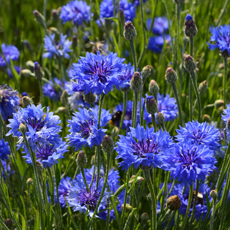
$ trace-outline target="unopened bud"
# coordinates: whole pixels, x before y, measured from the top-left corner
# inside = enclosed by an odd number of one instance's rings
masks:
[[[43,166],[41,162],[37,161],[36,160],[36,165],[39,173],[42,174],[43,170]]]
[[[96,101],[96,95],[91,93],[87,93],[89,94],[83,95],[84,99],[87,103],[92,104]]]
[[[29,69],[23,69],[21,72],[22,76],[27,77],[35,77],[35,74],[30,71]]]
[[[52,20],[56,22],[60,21],[59,20],[59,17],[60,11],[57,9],[53,9],[51,12]]]
[[[211,190],[210,195],[210,197],[214,199],[215,201],[217,197],[217,192],[215,190]]]
[[[68,104],[68,93],[65,89],[62,93],[61,98],[62,99],[60,99],[62,104],[65,106]]]
[[[36,22],[43,26],[45,29],[45,18],[44,17],[39,11],[35,10],[33,12]]]
[[[105,135],[102,141],[102,148],[105,152],[109,154],[113,151],[114,147],[114,143],[110,136],[109,135]]]
[[[33,100],[29,97],[28,96],[24,96],[23,98],[22,96],[22,104],[23,108],[25,108],[29,105],[32,105],[33,104]]]
[[[32,178],[28,178],[26,182],[27,185],[29,186],[33,184],[33,179]]]
[[[153,69],[153,67],[149,65],[145,66],[142,70],[141,74],[143,78],[143,82],[145,82],[146,79],[150,76]]]
[[[58,35],[59,33],[58,29],[55,27],[50,27],[49,26],[48,31],[50,34],[54,34]]]
[[[151,94],[155,96],[156,95],[159,93],[159,87],[156,81],[155,80],[151,80],[149,84],[149,91]]]
[[[144,181],[144,178],[140,176],[138,176],[135,183],[135,186],[138,190],[140,188]],[[130,180],[129,183],[129,185],[132,185],[133,181],[133,180],[135,177],[135,175],[133,175]]]
[[[204,81],[199,84],[199,89],[200,95],[204,94],[206,92],[208,88],[208,84],[206,80]]]
[[[184,62],[186,70],[190,73],[195,71],[196,69],[196,63],[193,58],[192,56],[188,55],[184,55]]]
[[[80,150],[82,151],[78,151],[80,152],[78,153],[76,161],[79,167],[84,167],[87,162],[86,153],[85,155],[84,151]]]
[[[34,62],[30,60],[26,62],[26,66],[30,68],[29,69],[33,72],[35,67]]]
[[[230,130],[230,117],[227,121],[227,129]]]
[[[131,81],[130,82],[130,86],[132,90],[136,92],[140,91],[142,86],[142,82],[141,77],[139,72],[135,72],[132,77]]]
[[[58,107],[56,111],[55,110],[55,114],[62,114],[66,113],[66,108],[64,107]]]
[[[129,21],[125,23],[123,35],[124,35],[125,39],[130,41],[134,39],[137,35],[136,30],[134,26],[131,21]]]
[[[158,105],[154,97],[152,96],[148,96],[146,99],[146,108],[147,112],[154,115],[157,111],[158,113]]]
[[[72,37],[72,48],[75,49],[77,48],[77,37],[78,36],[74,35]]]
[[[149,219],[149,216],[147,212],[141,214],[140,219],[141,223],[142,223],[146,224]]]
[[[127,212],[131,212],[133,208],[132,206],[126,203],[125,211]],[[124,204],[122,204],[121,208],[123,211],[124,207]]]
[[[157,115],[157,123],[160,124],[164,124],[165,120],[165,117],[163,113],[159,112]]]
[[[167,204],[167,208],[168,208],[173,211],[177,210],[179,209],[181,205],[181,201],[178,195],[173,195],[175,196],[172,196],[167,199],[167,203],[165,204]]]
[[[177,80],[177,74],[170,66],[168,69],[167,67],[165,78],[167,82],[167,83],[174,84]]]
[[[222,100],[216,100],[214,104],[215,106],[215,107],[219,108],[224,105],[224,101]]]
[[[205,114],[204,113],[203,120],[205,122],[206,122],[210,123],[211,121],[211,119],[209,115]]]
[[[223,113],[224,109],[224,107],[222,105],[219,109],[219,112],[222,113]]]
[[[21,123],[19,126],[19,131],[23,134],[25,134],[27,130],[25,125]]]
[[[198,31],[195,23],[192,16],[189,14],[187,14],[185,18],[184,31],[186,36],[188,37],[192,37],[196,36]]]
[[[38,62],[34,62],[35,68],[35,76],[37,80],[42,81],[40,80],[44,77],[44,73],[39,63]]]

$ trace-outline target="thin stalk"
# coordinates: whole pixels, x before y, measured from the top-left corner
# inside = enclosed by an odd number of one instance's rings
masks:
[[[41,105],[44,105],[43,94],[42,81],[43,80],[38,80],[39,82],[40,96],[40,101]]]
[[[125,115],[126,111],[127,101],[127,95],[128,97],[127,92],[123,92],[123,111],[120,123],[119,128],[119,132],[122,128],[122,127]]]
[[[46,11],[48,0],[44,0],[43,11],[43,16],[46,22]]]
[[[213,208],[210,219],[210,230],[214,230],[214,223],[215,213],[216,203],[216,199],[213,199]]]
[[[176,4],[176,10],[177,26],[177,35],[176,42],[177,46],[176,44],[177,48],[176,46],[177,60],[177,72],[179,72],[179,65],[180,61],[179,63],[180,51],[180,12],[181,6],[180,4]]]
[[[89,188],[90,186],[90,189],[92,185],[95,177],[96,172],[96,168],[94,164],[93,174]]]
[[[157,200],[156,202],[156,200],[155,193],[151,179],[150,172],[148,171],[144,171],[146,182],[150,192],[151,196],[151,207],[152,211],[151,220],[151,230],[157,230],[157,220],[156,205]]]
[[[225,70],[223,80],[223,85],[224,89],[223,94],[224,103],[226,104],[227,103],[226,98],[227,92],[226,94],[227,80],[227,69],[228,65],[227,67],[228,63],[227,58],[224,58],[224,68]]]
[[[144,81],[143,84],[140,90],[139,95],[139,108],[140,120],[140,124],[142,127],[143,120],[141,114],[142,108],[141,104],[142,98],[143,89],[144,85]]]
[[[193,119],[193,110],[192,106],[193,102],[193,95],[192,86],[192,82],[190,78],[189,79],[189,117],[191,122]],[[192,57],[193,55],[193,50],[194,42],[193,37],[190,37],[189,40],[189,52]]]
[[[132,127],[134,127],[135,129],[136,125],[137,119],[136,121],[137,117],[137,108],[138,96],[138,92],[136,91],[134,91],[134,96],[133,111],[132,123]]]
[[[132,54],[134,66],[134,70],[137,71],[137,67],[136,56],[134,45],[134,44],[133,40],[130,40],[130,46]]]
[[[155,129],[156,129],[156,125],[155,114],[151,114],[152,124]]]
[[[200,182],[198,181],[197,180],[196,191],[193,203],[193,208],[190,220],[192,223],[195,213],[196,206],[198,193],[199,192]]]
[[[193,192],[193,183],[192,181],[192,185],[189,186],[189,196],[187,208],[185,216],[183,220],[183,224],[181,230],[184,230],[186,226],[188,217],[190,211],[190,207],[192,202]]]
[[[94,41],[94,37],[93,24],[92,9],[93,9],[92,5],[93,7],[93,0],[90,0],[90,30],[93,41]]]
[[[176,84],[174,83],[173,82],[172,86],[175,97],[177,102],[178,108],[179,113],[180,125],[183,126],[183,119],[182,114],[181,107],[178,94]]]
[[[84,168],[82,167],[80,167],[83,178],[87,191],[89,194],[89,190],[88,183],[87,183],[84,171]]]

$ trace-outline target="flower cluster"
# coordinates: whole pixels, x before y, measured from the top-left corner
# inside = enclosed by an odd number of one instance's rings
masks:
[[[17,61],[19,59],[20,53],[16,47],[12,45],[7,45],[3,43],[1,46],[3,54],[4,54],[4,56],[3,58],[0,54],[0,67],[6,67],[7,65],[6,60],[9,64],[10,62],[10,60],[15,61]],[[5,56],[5,61],[4,59]]]

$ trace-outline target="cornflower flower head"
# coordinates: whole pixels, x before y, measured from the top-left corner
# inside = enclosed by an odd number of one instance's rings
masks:
[[[20,99],[17,91],[12,89],[12,88],[7,86],[6,84],[2,84],[1,86],[0,84],[0,112],[4,121],[5,121],[9,118],[12,117],[13,113],[14,113],[19,109],[19,105]]]
[[[222,53],[226,53],[228,57],[230,54],[230,27],[229,25],[225,25],[223,26],[222,26],[214,28],[210,31],[212,34],[210,41],[213,42],[214,42],[214,44],[206,43],[210,46],[207,47],[212,50],[216,49],[217,48]]]
[[[68,120],[68,125],[66,126],[70,127],[69,131],[70,133],[67,137],[71,146],[74,146],[76,151],[80,149],[84,146],[88,146],[91,148],[95,145],[100,145],[104,136],[106,131],[107,130],[102,128],[107,125],[107,124],[111,118],[111,116],[107,110],[103,109],[102,110],[101,114],[100,125],[98,129],[98,120],[99,108],[100,107],[96,106],[95,107],[88,110],[84,108],[79,108],[79,112],[75,112],[73,115],[72,120]]]
[[[174,98],[170,98],[170,97],[167,93],[165,97],[163,93],[161,96],[158,92],[157,98],[158,108],[159,112],[163,113],[163,114],[165,117],[165,122],[166,122],[170,121],[175,120],[178,115],[178,110],[177,106],[176,101]],[[151,114],[148,113],[145,108],[144,113],[144,119],[146,122],[146,124],[148,124],[152,122]],[[155,118],[157,123],[157,113],[155,113]]]
[[[20,53],[16,47],[12,45],[7,45],[3,43],[1,46],[3,54],[4,54],[6,61],[4,59],[0,54],[0,67],[6,67],[7,65],[6,60],[9,64],[10,62],[10,60],[15,61],[17,61],[19,59]]]
[[[126,0],[120,0],[120,5],[119,7],[120,11],[123,11],[125,16],[125,20],[128,21],[133,21],[136,16],[136,10],[134,5]]]
[[[131,165],[134,165],[134,168],[140,167],[144,169],[147,169],[151,167],[161,167],[163,155],[167,153],[174,145],[172,140],[168,132],[162,132],[161,130],[155,133],[153,128],[148,128],[144,129],[144,127],[138,124],[136,129],[131,127],[130,128],[130,132],[128,132],[126,136],[120,135],[120,138],[115,149],[118,154],[117,159],[122,158],[123,160],[119,165],[123,170],[127,170]]]
[[[48,83],[45,83],[43,86],[43,93],[45,97],[49,97],[52,100],[56,101],[60,100],[61,93],[60,89],[64,90],[64,86],[63,82],[59,79],[55,77],[52,81],[51,79],[50,81],[52,84],[52,85]]]
[[[129,87],[130,89],[130,80],[131,80],[134,73],[135,72],[134,68],[135,67],[131,65],[131,63],[127,64],[123,64],[123,67],[121,72],[118,76],[118,77],[120,81],[120,87],[121,89]]]
[[[150,37],[148,45],[148,49],[155,53],[161,53],[165,42],[170,45],[171,43],[171,39],[170,35],[167,35],[163,36],[162,35],[158,36]]]
[[[214,156],[214,152],[206,146],[196,145],[180,142],[174,146],[174,150],[164,155],[164,169],[171,172],[172,179],[176,179],[184,184],[189,183],[190,185],[197,180],[201,180],[204,181],[206,176],[215,169],[216,160]]]
[[[55,41],[55,34],[53,34],[49,36],[46,35],[44,39],[44,47],[45,51],[43,55],[44,58],[51,58],[55,56],[59,57],[63,57],[67,59],[71,58],[70,57],[69,52],[72,52],[70,48],[72,42],[67,39],[67,35],[60,34],[60,41]]]
[[[13,134],[14,137],[18,137],[19,141],[18,142],[18,150],[21,146],[25,147],[25,145],[22,134],[19,130],[20,123],[21,124],[25,125],[26,129],[25,135],[33,151],[35,151],[38,144],[50,144],[54,145],[55,144],[60,143],[59,132],[61,131],[61,127],[58,125],[62,122],[57,115],[53,115],[53,112],[49,112],[49,108],[48,106],[46,114],[41,107],[41,104],[36,107],[34,104],[27,106],[27,108],[20,108],[17,113],[13,113],[13,119],[9,119],[10,124],[9,122],[8,126],[10,129],[7,135]]]
[[[62,178],[60,182],[58,187],[59,201],[61,208],[66,207],[66,203],[65,196],[66,198],[68,194],[70,189],[72,188],[72,179],[69,177],[64,177],[66,178]],[[56,196],[56,193],[55,194]]]
[[[81,57],[77,64],[73,64],[71,69],[69,73],[69,77],[76,81],[73,84],[73,91],[77,91],[84,92],[84,94],[93,93],[99,95],[103,93],[108,93],[113,89],[113,85],[119,88],[120,82],[118,76],[122,70],[123,64],[124,59],[119,58],[116,53],[110,53],[104,56],[98,51],[96,55],[92,53],[86,53],[86,57]]]
[[[59,143],[55,143],[51,144],[47,143],[42,144],[38,143],[35,147],[35,150],[34,150],[36,157],[36,161],[42,163],[43,167],[46,168],[58,163],[58,159],[64,158],[63,154],[68,151],[67,148],[68,147],[67,144],[60,139]],[[28,152],[28,151],[25,147],[25,152],[23,153],[27,153],[24,157],[26,160],[26,162],[32,164],[32,160],[29,153]]]
[[[182,126],[181,128],[176,130],[178,134],[176,137],[179,142],[186,142],[195,145],[203,145],[211,149],[212,150],[218,150],[221,145],[220,146],[219,139],[219,130],[213,126],[208,125],[208,123],[204,122],[205,123],[200,123],[197,121],[194,121],[186,123],[184,129]]]
[[[8,154],[9,156],[11,152],[10,151],[9,143],[4,139],[4,138],[0,140],[0,158],[3,162],[3,160],[7,160],[8,158]]]
[[[162,35],[167,32],[168,32],[169,28],[168,21],[166,17],[162,16],[163,17],[156,17],[154,20],[153,26],[151,31],[152,31],[153,34],[158,35]],[[147,22],[147,27],[149,31],[151,24],[151,19],[148,19]]]
[[[80,26],[84,24],[84,22],[88,23],[90,20],[90,8],[85,1],[81,1],[76,0],[69,2],[67,5],[63,6],[62,7],[60,15],[60,19],[65,23],[68,21],[73,21],[73,22],[76,26]]]

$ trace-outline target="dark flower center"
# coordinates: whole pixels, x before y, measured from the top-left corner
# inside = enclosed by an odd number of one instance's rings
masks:
[[[78,195],[78,199],[81,206],[88,206],[90,211],[94,211],[96,207],[97,203],[98,200],[100,196],[100,192],[96,189],[92,188],[88,193],[86,189],[80,193],[79,191]]]
[[[156,153],[160,150],[157,150],[157,148],[158,144],[148,138],[149,139],[143,139],[143,140],[136,143],[131,143],[131,144],[133,147],[134,153],[132,154],[137,155],[138,155],[138,157],[144,158],[146,157],[146,153]]]
[[[53,146],[46,145],[44,148],[44,146],[40,146],[37,150],[36,155],[37,159],[46,160],[47,160],[49,156],[50,156],[54,153]]]
[[[91,119],[88,121],[85,120],[83,123],[81,123],[80,127],[81,125],[80,129],[81,137],[85,138],[86,140],[90,135],[90,134],[92,131],[91,127],[93,124],[93,120]]]
[[[205,134],[208,134],[208,131],[204,132],[199,129],[197,132],[193,132],[193,139],[195,139],[200,145],[202,141],[202,139],[204,139],[207,135]]]
[[[182,159],[177,162],[183,162],[183,165],[181,165],[185,168],[186,167],[190,167],[192,162],[195,162],[195,158],[194,157],[196,153],[196,149],[191,150],[187,150],[187,154],[186,152],[185,154],[183,148],[180,154],[181,158]]]
[[[41,130],[44,126],[45,125],[45,121],[42,121],[41,117],[40,119],[35,118],[37,117],[33,118],[29,117],[28,116],[26,124],[27,126],[27,132],[28,130],[28,125],[29,125],[34,129],[36,129],[36,132]]]

